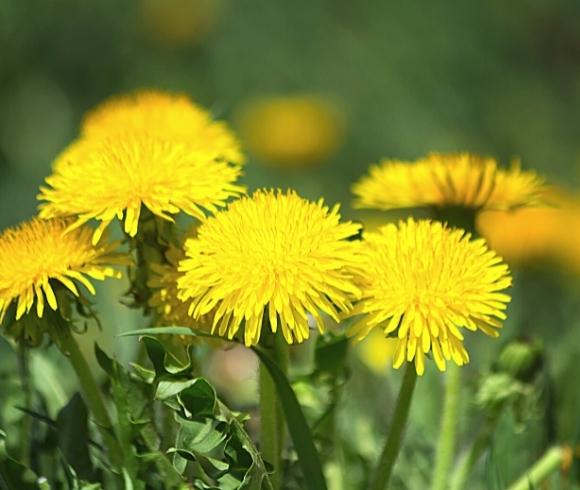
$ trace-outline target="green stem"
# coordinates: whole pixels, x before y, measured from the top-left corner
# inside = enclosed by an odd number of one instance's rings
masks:
[[[445,398],[439,436],[436,451],[436,456],[432,482],[432,490],[444,490],[448,488],[447,483],[454,457],[457,430],[461,383],[460,368],[452,363],[448,368],[447,372],[445,390]]]
[[[547,451],[544,455],[513,484],[507,490],[527,490],[531,488],[538,488],[543,481],[555,471],[561,467],[565,456],[565,448],[559,447],[553,447]]]
[[[18,350],[17,354],[18,362],[18,368],[21,384],[24,400],[24,406],[28,411],[32,410],[32,390],[30,382],[29,357],[29,351],[23,339],[18,344]],[[28,466],[30,463],[30,451],[32,424],[32,417],[28,414],[23,414],[20,433],[21,441],[21,452],[20,457],[22,463]]]
[[[477,463],[489,445],[495,430],[497,420],[497,416],[492,417],[494,418],[489,419],[471,447],[469,451],[461,460],[457,468],[454,472],[451,478],[450,487],[451,490],[462,490],[473,468]]]
[[[102,435],[105,445],[108,451],[109,458],[114,468],[121,469],[123,465],[123,455],[122,450],[117,440],[113,429],[113,425],[108,412],[103,401],[100,390],[95,380],[88,364],[70,330],[69,325],[56,325],[53,331],[60,349],[68,358],[78,378],[81,389],[84,399],[96,422]]]
[[[417,377],[415,367],[413,363],[407,363],[403,380],[396,403],[394,415],[386,442],[380,458],[370,490],[384,490],[387,486],[395,462],[401,445],[404,429],[408,418],[411,401]]]
[[[282,480],[282,452],[284,445],[285,425],[282,407],[278,399],[276,387],[266,366],[260,362],[259,373],[260,399],[261,429],[261,451],[265,460],[272,464],[273,468],[271,479],[273,490],[279,490]],[[273,346],[269,348],[269,354],[281,370],[286,374],[288,362],[288,355],[287,346],[279,333],[272,336]]]

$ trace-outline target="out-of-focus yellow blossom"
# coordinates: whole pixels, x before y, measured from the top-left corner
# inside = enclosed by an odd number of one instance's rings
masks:
[[[208,157],[240,165],[245,161],[239,142],[227,125],[223,122],[213,120],[209,112],[193,102],[184,94],[177,94],[153,90],[144,90],[129,94],[113,96],[86,114],[81,127],[81,137],[92,139],[137,132],[149,134],[160,140],[186,143],[191,151],[203,153]]]
[[[212,318],[208,315],[195,319],[188,315],[189,304],[182,301],[178,298],[177,281],[182,274],[178,270],[179,262],[186,258],[184,249],[171,244],[165,254],[166,264],[151,264],[152,276],[147,285],[152,289],[152,294],[148,304],[157,311],[159,324],[167,326],[184,326],[207,333],[211,332]],[[189,337],[181,340],[190,341],[194,338]],[[194,236],[192,232],[188,236]]]
[[[344,131],[344,118],[336,107],[327,100],[316,96],[299,95],[297,96],[284,96],[259,99],[247,103],[241,110],[238,118],[241,135],[250,150],[263,162],[283,166],[306,166],[322,162],[335,153],[343,139]]]
[[[12,304],[16,305],[15,319],[18,320],[35,307],[36,316],[41,318],[47,304],[53,311],[59,308],[54,288],[59,284],[76,296],[80,295],[77,284],[82,284],[91,294],[95,294],[95,289],[89,279],[103,280],[109,277],[118,278],[122,275],[111,266],[129,263],[127,257],[114,251],[119,243],[91,243],[92,230],[87,227],[80,227],[69,233],[64,232],[71,223],[61,219],[43,220],[35,218],[16,227],[5,230],[0,235],[0,322],[3,320],[8,309]]]
[[[541,203],[545,188],[542,179],[534,172],[520,170],[519,164],[514,164],[508,169],[501,169],[494,158],[484,157],[466,153],[450,154],[433,153],[415,162],[407,162],[392,160],[384,160],[378,165],[371,166],[369,174],[353,185],[352,190],[356,197],[355,207],[387,210],[398,208],[407,208],[431,206],[440,207],[464,207],[478,210],[487,209],[509,209]]]
[[[360,291],[353,285],[354,268],[358,265],[357,244],[348,240],[359,231],[360,225],[340,221],[339,206],[330,209],[320,200],[316,203],[305,200],[292,191],[286,193],[262,190],[232,203],[228,209],[203,222],[199,228],[198,237],[186,240],[185,249],[187,258],[180,263],[179,271],[185,273],[178,280],[179,298],[190,303],[189,312],[195,319],[210,313],[214,315],[212,331],[217,331],[220,336],[234,337],[244,321],[244,340],[246,345],[256,345],[259,341],[264,320],[269,323],[268,329],[276,332],[279,327],[287,343],[302,342],[310,337],[308,313],[313,317],[319,329],[323,330],[321,311],[339,321],[339,313],[349,311]]]
[[[374,328],[381,328],[387,336],[396,336],[398,340],[393,362],[394,368],[399,368],[405,361],[414,362],[418,374],[422,376],[425,366],[425,355],[430,352],[440,370],[445,370],[447,361],[451,360],[459,366],[469,362],[469,356],[463,344],[464,337],[460,329],[479,330],[493,337],[498,336],[510,297],[501,291],[512,285],[508,268],[494,252],[488,249],[483,239],[472,240],[470,235],[459,229],[451,229],[438,222],[409,220],[395,225],[390,223],[376,232],[364,233],[361,249],[363,260],[359,285],[363,297],[351,314],[363,316],[350,330],[349,334],[362,341]]]
[[[140,0],[140,19],[146,36],[155,43],[167,48],[178,48],[184,46],[194,46],[206,39],[216,26],[223,8],[223,0]]]
[[[487,211],[479,215],[477,223],[478,230],[488,241],[491,247],[504,257],[509,262],[515,264],[528,264],[535,261],[553,261],[580,273],[580,201],[563,191],[555,190],[545,198],[550,202],[550,207],[517,209],[513,211]]]
[[[384,374],[389,368],[392,363],[392,358],[395,352],[398,342],[396,338],[387,337],[378,329],[373,329],[364,340],[357,345],[357,351],[360,358],[372,371],[378,374]]]

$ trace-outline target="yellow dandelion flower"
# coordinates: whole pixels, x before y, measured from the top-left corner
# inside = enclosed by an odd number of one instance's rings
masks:
[[[114,252],[117,244],[104,243],[95,245],[91,243],[92,230],[86,227],[80,227],[69,233],[64,233],[70,223],[64,220],[41,220],[36,218],[14,228],[8,229],[0,234],[0,320],[1,322],[12,303],[16,304],[16,321],[36,305],[36,313],[39,318],[43,316],[46,303],[53,311],[58,309],[57,299],[53,288],[59,283],[78,297],[77,284],[82,284],[92,295],[96,292],[89,279],[102,280],[108,277],[121,277],[119,273],[111,265],[127,263],[123,256]]]
[[[494,158],[474,155],[466,153],[454,154],[439,154],[435,153],[415,162],[384,160],[378,165],[371,166],[369,174],[353,185],[352,190],[356,197],[355,207],[362,208],[388,209],[433,206],[441,207],[456,206],[478,209],[508,209],[541,203],[544,191],[543,180],[534,172],[520,170],[519,164],[515,163],[508,169],[501,169]]]
[[[124,221],[125,232],[134,237],[138,229],[139,217],[143,206],[159,217],[172,221],[171,215],[184,212],[201,220],[205,218],[205,211],[213,213],[231,197],[244,193],[244,188],[235,184],[241,169],[224,161],[214,161],[212,157],[185,144],[164,140],[150,134],[127,132],[97,140],[87,139],[74,143],[69,150],[64,152],[54,166],[53,174],[46,178],[46,185],[41,187],[38,198],[45,202],[40,205],[40,217],[47,218],[66,216],[78,216],[74,228],[94,218],[100,222],[93,239],[95,244],[107,226],[116,218]]]
[[[392,363],[398,369],[405,361],[414,362],[418,374],[423,375],[426,354],[431,352],[438,368],[443,371],[449,359],[459,365],[467,364],[469,357],[463,343],[462,327],[474,331],[479,330],[495,338],[506,316],[504,310],[511,297],[501,292],[512,284],[508,268],[496,254],[487,247],[484,239],[470,240],[471,236],[460,229],[450,229],[438,222],[407,220],[396,225],[390,224],[380,228],[376,233],[365,233],[361,249],[363,263],[360,284],[362,298],[352,313],[363,315],[348,333],[360,340],[367,336],[372,329],[379,327],[387,334],[399,339]]]
[[[208,112],[194,103],[184,94],[174,94],[151,90],[138,92],[128,95],[114,96],[91,111],[85,116],[81,128],[81,137],[100,138],[127,132],[143,132],[156,135],[159,139],[187,143],[192,151],[199,151],[215,158],[237,164],[244,163],[244,157],[237,139],[225,123],[212,120]]]
[[[222,0],[142,0],[139,4],[140,9],[139,16],[142,21],[142,27],[145,35],[153,42],[167,48],[176,48],[201,44],[213,30],[220,19],[224,5]]]
[[[349,222],[340,223],[339,206],[330,209],[320,200],[316,203],[305,200],[292,191],[286,192],[258,191],[251,197],[246,197],[231,204],[229,209],[205,221],[200,227],[197,238],[187,240],[185,246],[187,259],[182,261],[179,268],[184,274],[178,281],[179,297],[189,302],[189,315],[198,318],[210,312],[214,315],[212,330],[231,339],[235,336],[244,320],[244,339],[246,345],[258,344],[264,317],[268,319],[271,330],[275,333],[279,325],[287,343],[301,342],[309,337],[309,313],[319,328],[324,329],[320,311],[339,321],[339,312],[351,310],[353,299],[360,293],[351,280],[356,261],[355,244],[347,240],[359,231],[360,226]]]
[[[311,165],[328,159],[338,148],[342,140],[344,131],[344,121],[339,111],[329,102],[319,97],[302,95],[264,98],[248,103],[241,109],[238,117],[241,134],[249,149],[263,162],[287,166]]]
[[[560,191],[555,191],[548,197],[551,207],[535,208],[525,208],[512,211],[488,211],[481,213],[478,217],[477,225],[480,232],[488,241],[491,247],[503,256],[509,263],[518,264],[525,264],[535,261],[550,260],[578,271],[580,262],[580,204],[575,198]]]

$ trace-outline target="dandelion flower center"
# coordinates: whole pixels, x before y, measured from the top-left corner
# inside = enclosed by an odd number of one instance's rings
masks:
[[[375,327],[381,327],[387,335],[394,335],[399,339],[394,358],[394,366],[399,368],[405,360],[414,361],[418,374],[424,373],[424,355],[431,352],[439,369],[444,371],[447,359],[461,366],[470,360],[463,344],[461,329],[478,330],[495,337],[506,315],[504,311],[510,298],[501,291],[512,285],[508,268],[494,252],[488,249],[483,239],[474,240],[462,230],[446,228],[442,223],[409,219],[398,226],[392,224],[382,227],[375,233],[365,234],[362,249],[364,264],[361,280],[362,299],[354,311],[363,316],[351,329],[350,334],[362,340]]]
[[[301,198],[292,191],[287,193],[258,191],[251,197],[234,202],[227,211],[220,213],[200,225],[198,237],[187,241],[185,247],[187,258],[181,262],[180,269],[185,274],[177,281],[181,299],[190,302],[189,313],[196,318],[210,311],[214,312],[213,330],[230,338],[236,334],[244,320],[244,337],[246,345],[253,345],[259,341],[264,314],[266,309],[272,332],[280,325],[287,343],[301,342],[309,337],[307,313],[311,314],[321,330],[323,326],[320,310],[339,321],[338,312],[349,310],[358,291],[352,284],[353,269],[356,262],[353,244],[346,239],[358,233],[360,226],[349,222],[341,223],[337,206],[330,210],[320,201],[313,203]]]
[[[42,317],[46,301],[53,310],[57,310],[57,302],[51,281],[59,282],[77,296],[79,294],[75,283],[82,283],[93,295],[95,290],[88,278],[102,280],[108,277],[121,277],[110,265],[124,263],[122,256],[113,252],[115,244],[93,246],[91,242],[92,229],[82,227],[68,233],[64,233],[70,222],[61,219],[51,220],[34,219],[15,228],[6,230],[0,236],[0,321],[13,301],[17,302],[16,320],[29,311],[35,302],[37,315]]]

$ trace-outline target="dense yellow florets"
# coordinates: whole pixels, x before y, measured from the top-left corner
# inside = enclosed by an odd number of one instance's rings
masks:
[[[480,330],[491,336],[497,336],[505,315],[506,304],[511,299],[501,291],[512,285],[508,268],[494,252],[488,249],[483,239],[473,240],[462,230],[446,228],[442,223],[409,219],[396,225],[389,224],[372,233],[365,233],[361,249],[363,263],[360,287],[363,296],[353,313],[363,315],[349,333],[361,340],[374,328],[381,328],[385,334],[399,338],[393,361],[394,367],[399,368],[405,361],[414,361],[418,375],[424,373],[425,354],[431,353],[439,369],[445,371],[446,361],[451,360],[461,366],[470,360],[463,344],[461,329]]]
[[[359,231],[360,226],[349,222],[341,223],[338,206],[328,209],[321,200],[316,203],[307,201],[291,191],[287,193],[258,191],[251,197],[243,198],[201,225],[197,237],[187,241],[185,247],[187,259],[182,261],[179,269],[185,274],[178,282],[180,299],[190,302],[189,312],[195,319],[210,312],[214,315],[213,328],[222,336],[234,338],[244,320],[244,339],[247,346],[258,343],[265,317],[274,332],[279,326],[287,343],[301,342],[309,337],[309,314],[322,331],[323,325],[320,311],[339,321],[339,313],[348,311],[359,291],[353,284],[353,270],[357,262],[356,244],[347,240]]]
[[[89,139],[76,142],[69,150],[64,152],[55,165],[53,174],[46,178],[46,185],[41,188],[39,199],[45,202],[40,205],[40,217],[45,218],[64,216],[77,216],[76,226],[95,218],[101,222],[94,236],[95,243],[106,227],[116,218],[124,220],[124,230],[131,236],[136,236],[142,205],[156,215],[171,220],[171,215],[184,212],[199,219],[205,219],[205,211],[214,212],[230,198],[244,192],[243,188],[235,184],[241,169],[224,161],[216,161],[210,156],[183,143],[177,143],[147,134],[131,132],[96,140]]]
[[[36,306],[36,315],[42,318],[46,302],[53,311],[58,307],[54,287],[58,283],[69,289],[73,294],[78,296],[77,284],[83,284],[89,292],[94,294],[95,290],[89,279],[103,280],[108,277],[120,277],[120,273],[113,268],[113,264],[126,264],[127,260],[121,255],[114,252],[116,244],[98,244],[94,246],[91,242],[92,230],[83,226],[68,233],[64,233],[70,222],[63,220],[44,220],[34,219],[15,228],[5,230],[0,236],[0,322],[4,317],[12,302],[16,304],[16,320]]]
[[[415,162],[407,162],[388,160],[383,161],[378,165],[371,166],[369,174],[353,185],[353,191],[356,197],[355,206],[361,208],[389,209],[434,206],[440,207],[457,206],[479,209],[510,209],[526,205],[533,205],[541,202],[545,190],[542,180],[533,171],[521,171],[518,165],[514,164],[508,169],[499,168],[496,159],[464,153],[460,154],[439,154],[435,153]]]

